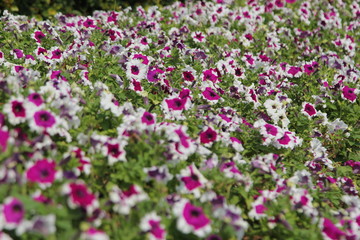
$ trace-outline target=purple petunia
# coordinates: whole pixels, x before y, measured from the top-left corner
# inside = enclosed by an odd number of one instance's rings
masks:
[[[54,126],[56,122],[56,120],[54,116],[51,112],[45,110],[41,110],[36,112],[35,112],[33,117],[36,125],[39,127],[48,128],[50,128]]]

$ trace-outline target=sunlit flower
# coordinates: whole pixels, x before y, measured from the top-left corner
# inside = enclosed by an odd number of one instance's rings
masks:
[[[210,219],[205,215],[202,208],[193,205],[188,201],[182,198],[173,208],[174,214],[178,217],[177,222],[177,229],[182,232],[187,234],[192,232],[199,237],[204,237],[211,232],[211,227],[210,223],[211,223]]]

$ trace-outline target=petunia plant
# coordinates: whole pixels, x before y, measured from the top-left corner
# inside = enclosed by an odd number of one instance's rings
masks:
[[[360,202],[359,198],[360,170],[359,73],[360,61],[358,51],[360,3],[349,0],[326,1],[274,0],[212,0],[175,2],[171,5],[129,8],[118,11],[96,11],[90,16],[66,15],[59,13],[51,20],[41,21],[3,11],[0,16],[0,239],[152,239],[205,239],[209,240],[242,239],[360,239]]]

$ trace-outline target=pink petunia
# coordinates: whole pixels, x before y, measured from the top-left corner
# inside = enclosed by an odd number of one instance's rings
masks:
[[[202,93],[203,97],[208,100],[213,101],[215,101],[221,98],[214,90],[209,87],[206,87],[204,91]]]
[[[53,161],[45,159],[36,161],[32,166],[28,167],[30,168],[26,171],[26,177],[29,181],[34,182],[36,182],[42,184],[50,184],[54,182],[55,178],[56,171],[55,166],[56,168],[56,163]]]
[[[210,143],[214,142],[217,138],[217,134],[216,131],[215,131],[210,127],[208,127],[207,130],[204,131],[200,133],[200,142],[204,144]]]
[[[355,101],[357,97],[356,92],[357,92],[356,88],[351,88],[347,86],[344,86],[342,90],[342,94],[343,98],[344,98],[352,102],[356,102]]]

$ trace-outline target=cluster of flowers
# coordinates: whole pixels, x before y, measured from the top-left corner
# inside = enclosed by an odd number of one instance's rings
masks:
[[[269,234],[278,238],[304,236],[314,239],[360,239],[360,201],[358,195],[360,167],[358,140],[360,136],[358,116],[360,109],[358,97],[360,84],[359,57],[356,53],[360,22],[360,5],[355,1],[300,1],[292,0],[248,1],[216,0],[178,2],[160,9],[156,7],[127,9],[117,12],[95,11],[92,16],[56,15],[54,21],[38,21],[4,11],[0,18],[0,214],[0,239],[28,239],[38,237],[93,240],[122,239],[165,239],[169,236],[175,239],[239,239]]]

